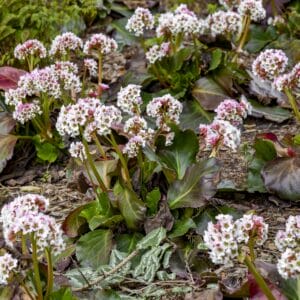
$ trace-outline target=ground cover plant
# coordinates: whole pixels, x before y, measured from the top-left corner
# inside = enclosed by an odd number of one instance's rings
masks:
[[[14,55],[15,64],[0,67],[1,108],[0,124],[0,180],[4,187],[19,184],[12,174],[18,168],[19,156],[29,157],[23,168],[44,168],[45,172],[40,181],[50,181],[48,170],[55,166],[61,170],[71,189],[78,189],[77,199],[58,220],[59,206],[31,180],[19,181],[30,185],[20,187],[22,194],[9,191],[1,205],[0,296],[4,299],[289,299],[300,299],[300,247],[299,128],[299,25],[300,7],[298,2],[249,0],[221,1],[211,3],[192,1],[181,3],[174,1],[129,3],[125,1],[97,3],[66,2],[49,4],[47,11],[58,17],[57,5],[67,5],[67,12],[75,7],[88,29],[81,37],[69,30],[69,18],[64,19],[66,27],[48,40],[42,38],[42,28],[8,50]],[[258,205],[239,210],[241,195],[247,199],[267,197],[278,206],[287,203],[293,207],[278,226],[263,214]],[[224,178],[225,173],[240,166],[224,164],[224,155],[228,160],[241,159],[245,165],[243,185]],[[280,128],[289,125],[286,133],[272,131],[272,125],[266,126],[250,139],[245,139],[248,128],[258,120],[264,124],[276,124]],[[271,242],[273,248],[268,252],[275,253],[271,260],[264,252]],[[36,4],[27,5],[28,11]]]

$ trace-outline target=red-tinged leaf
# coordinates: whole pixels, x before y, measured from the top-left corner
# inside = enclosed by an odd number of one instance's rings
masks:
[[[80,216],[81,211],[86,208],[87,208],[89,204],[85,204],[81,206],[72,211],[66,218],[63,222],[62,227],[63,230],[66,235],[71,238],[75,238],[76,237],[81,233],[82,229],[87,223],[86,219],[84,217]]]
[[[10,133],[15,126],[16,122],[12,117],[11,115],[6,112],[0,112],[0,134],[5,135]]]
[[[0,134],[0,161],[3,160],[8,160],[12,157],[15,145],[18,139],[19,138],[13,135],[4,135]]]
[[[1,89],[4,90],[13,89],[17,87],[17,82],[18,84],[19,79],[22,75],[26,74],[26,71],[19,69],[11,67],[6,66],[4,67],[0,67],[0,91]]]
[[[248,298],[251,300],[268,300],[268,299],[263,293],[260,289],[252,274],[249,274],[248,276],[249,290],[250,297]],[[269,282],[267,282],[268,285],[273,295],[276,300],[287,300],[287,299],[275,285]]]

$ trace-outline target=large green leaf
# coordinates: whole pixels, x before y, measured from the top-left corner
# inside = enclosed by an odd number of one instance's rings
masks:
[[[226,98],[228,98],[228,96],[222,87],[215,81],[210,77],[203,77],[196,81],[196,82],[192,92],[193,97],[198,100],[202,107],[207,110],[213,110]]]
[[[268,191],[277,195],[281,198],[286,200],[290,200],[300,202],[300,186],[299,182],[300,174],[300,158],[280,157],[282,158],[277,158],[267,163],[264,167],[261,172],[265,186]]]
[[[76,255],[82,266],[88,266],[94,268],[92,269],[96,269],[101,265],[107,264],[109,260],[110,254],[112,247],[112,239],[113,235],[111,230],[96,230],[83,235],[78,241],[76,247]]]
[[[133,229],[137,228],[139,223],[141,223],[145,217],[146,207],[142,200],[138,198],[135,192],[130,189],[126,186],[122,186],[121,182],[117,182],[114,187],[114,193],[118,201],[118,205],[122,215],[124,218],[128,228]]]
[[[51,162],[49,163],[56,161],[56,160],[58,157],[59,153],[59,149],[50,143],[46,142],[44,143],[40,143],[40,142],[35,140],[35,142],[34,143],[37,151],[37,155],[41,160]]]
[[[190,229],[195,228],[196,228],[196,224],[194,222],[191,218],[184,218],[184,219],[176,221],[174,225],[173,229],[169,235],[169,238],[174,238],[182,236],[186,234]]]
[[[155,214],[156,213],[158,208],[158,204],[161,198],[161,194],[159,189],[157,188],[156,188],[151,191],[152,192],[147,193],[145,201],[146,204],[149,209],[149,213],[151,214]]]
[[[121,234],[116,237],[117,245],[117,249],[122,252],[130,254],[130,253],[136,249],[136,246],[139,241],[143,238],[143,235],[139,233],[135,233],[131,234]]]
[[[199,162],[193,165],[188,168],[184,177],[182,180],[178,180],[172,183],[168,191],[167,198],[170,208],[172,209],[184,207],[191,207],[195,208],[203,206],[205,203],[205,201],[214,195],[216,191],[216,179],[219,169],[216,159],[212,158],[205,161]]]
[[[161,151],[158,154],[161,159],[161,161],[165,163],[168,167],[176,171],[177,175],[177,179],[181,180],[184,176],[187,168],[193,163],[195,162],[196,156],[199,150],[199,142],[197,137],[195,133],[191,130],[187,130],[185,131],[177,131],[172,145]]]
[[[222,50],[218,48],[216,49],[212,52],[212,55],[210,63],[209,71],[215,70],[220,64],[222,60]]]

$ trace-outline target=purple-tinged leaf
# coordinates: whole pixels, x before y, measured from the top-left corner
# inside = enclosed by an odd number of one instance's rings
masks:
[[[8,134],[12,131],[15,126],[16,122],[9,113],[5,112],[0,112],[0,134],[4,135]]]
[[[23,70],[11,67],[6,66],[4,67],[0,67],[0,90],[5,90],[5,91],[9,89],[15,89],[17,86],[18,81],[21,76],[26,74],[27,72]]]

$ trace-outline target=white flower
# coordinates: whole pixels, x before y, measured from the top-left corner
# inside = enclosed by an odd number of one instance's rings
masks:
[[[5,104],[12,106],[12,105],[14,106],[18,104],[19,102],[23,102],[21,101],[26,98],[26,91],[22,88],[17,88],[15,89],[9,89],[9,90],[5,92]]]
[[[251,19],[252,20],[256,22],[263,20],[266,16],[266,11],[263,6],[263,4],[261,0],[241,0],[241,1],[238,7],[238,13],[242,15],[249,15]]]
[[[73,33],[71,32],[67,32],[60,35],[56,36],[54,40],[52,42],[51,47],[49,53],[52,56],[58,55],[62,56],[67,55],[70,51],[74,51],[82,49],[83,45],[83,44],[82,40]]]
[[[133,32],[135,36],[140,36],[144,34],[144,30],[146,29],[151,30],[154,26],[154,18],[150,11],[149,10],[144,8],[138,7],[135,11],[134,13],[129,19],[126,25],[126,29],[131,32]]]
[[[140,105],[142,104],[141,91],[141,86],[132,84],[130,84],[124,88],[123,89],[122,87],[117,96],[117,106],[123,111],[131,115],[135,114],[140,112]]]
[[[284,279],[294,278],[299,280],[300,272],[300,252],[299,247],[297,250],[293,249],[287,248],[282,254],[280,259],[278,260],[277,267],[279,273]]]
[[[255,76],[259,77],[262,81],[267,80],[273,80],[280,75],[286,70],[288,63],[288,58],[285,53],[281,50],[273,49],[268,49],[262,52],[261,52],[259,56],[253,61],[252,66],[252,71]]]
[[[212,124],[206,125],[202,124],[199,126],[200,136],[203,140],[201,141],[206,149],[210,149],[219,147],[223,145],[235,151],[236,151],[240,143],[240,136],[241,134],[239,129],[234,126],[229,123],[231,122],[215,119]]]
[[[35,39],[30,39],[32,40],[28,40],[22,44],[17,45],[14,51],[14,55],[17,59],[22,60],[26,59],[29,56],[33,56],[41,58],[45,58],[47,54],[46,48],[44,46],[41,42]]]
[[[87,157],[84,146],[82,142],[72,142],[69,149],[69,154],[70,152],[71,157],[81,159],[79,160],[84,161]]]
[[[84,65],[85,67],[88,71],[91,77],[97,77],[98,75],[98,66],[96,60],[92,59],[84,59]]]
[[[252,108],[248,101],[244,98],[243,98],[240,103],[235,100],[231,99],[226,99],[221,102],[215,110],[217,114],[215,118],[215,119],[229,121],[232,125],[237,126],[242,124],[244,119],[247,117],[248,113],[250,113]]]
[[[146,109],[148,116],[152,117],[156,119],[156,124],[158,127],[162,127],[168,123],[170,122],[174,122],[175,124],[179,124],[179,120],[183,107],[181,103],[179,101],[169,94],[166,94],[165,96],[153,98],[153,100],[148,104]]]
[[[86,54],[90,54],[94,51],[97,53],[101,53],[102,55],[106,55],[115,51],[116,51],[117,47],[118,47],[116,41],[113,39],[103,34],[99,33],[100,34],[93,34],[87,42],[85,43],[83,51]]]
[[[135,116],[131,118],[130,118],[125,122],[124,127],[124,132],[134,135],[135,135],[139,134],[142,130],[146,130],[147,128],[147,123],[145,119],[139,116]]]
[[[135,136],[129,139],[129,140],[123,149],[123,153],[127,154],[129,158],[132,158],[137,156],[140,148],[143,147],[145,147],[146,143],[146,141],[143,137],[139,136]]]
[[[146,59],[151,63],[149,64],[154,64],[155,62],[160,60],[168,54],[170,50],[170,43],[164,43],[160,45],[155,45],[150,48],[146,53]]]
[[[42,111],[38,102],[39,101],[35,101],[31,103],[24,103],[20,102],[16,104],[13,113],[13,117],[14,119],[22,124],[33,119],[38,115],[42,115]]]
[[[230,10],[236,7],[237,7],[240,2],[240,0],[219,0],[220,5],[224,6],[227,10]]]
[[[7,279],[8,280],[12,271],[17,268],[18,261],[12,257],[12,255],[8,253],[3,254],[5,255],[0,256],[0,285],[5,285],[8,283]]]

